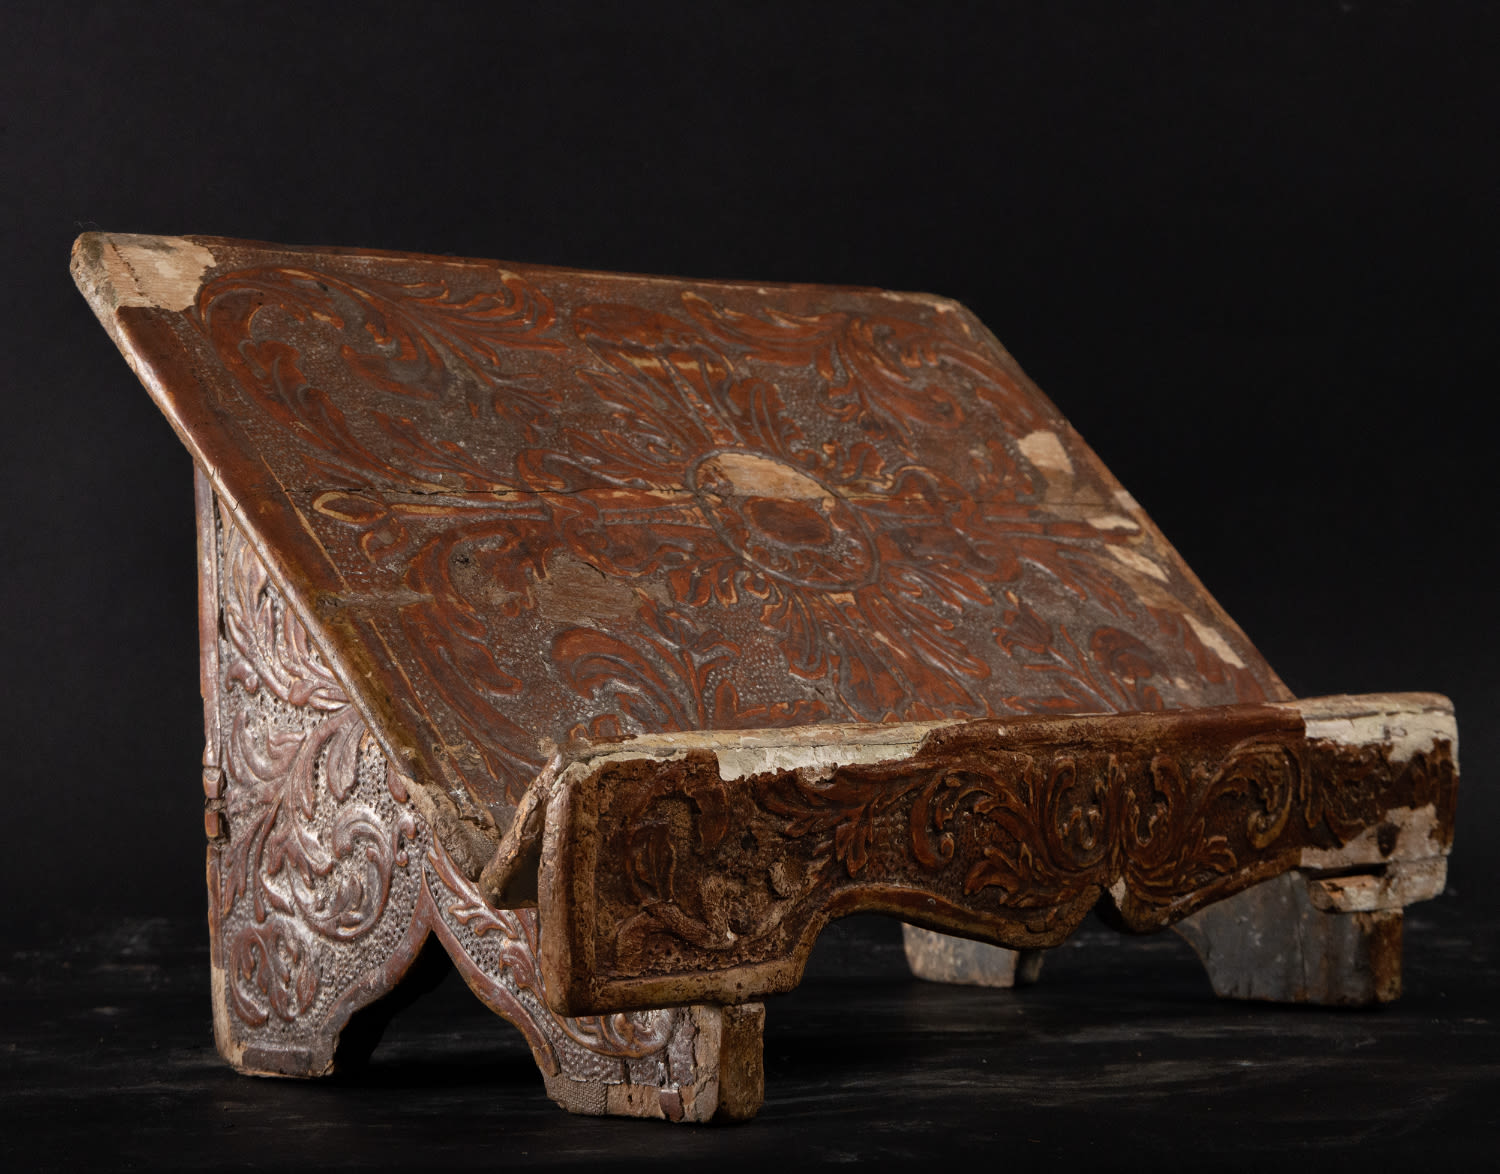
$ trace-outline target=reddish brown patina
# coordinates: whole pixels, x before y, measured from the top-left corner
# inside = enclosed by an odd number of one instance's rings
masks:
[[[122,306],[117,320],[161,403],[229,503],[284,568],[294,604],[339,653],[375,729],[418,781],[441,784],[469,820],[502,828],[553,743],[568,735],[1163,708],[1286,697],[1275,675],[1069,425],[972,314],[949,300],[863,289],[694,282],[429,257],[305,250],[190,237],[211,261],[183,309]]]
[[[790,987],[827,919],[862,909],[1024,950],[1058,944],[1091,906],[1139,931],[1179,923],[1224,994],[1362,1004],[1398,994],[1401,908],[1441,892],[1453,830],[1457,732],[1447,699],[1424,693],[1295,700],[1093,453],[973,316],[953,301],[875,290],[644,278],[438,257],[292,248],[223,240],[85,234],[73,270],[92,306],[193,454],[198,469],[206,810],[216,1034],[221,1052],[242,1071],[313,1075],[330,1070],[348,1016],[395,986],[429,936],[442,944],[478,995],[524,1031],[555,1099],[575,1111],[703,1120],[750,1116],[761,1100],[760,995]],[[917,973],[953,976],[987,966],[952,937],[907,938]]]

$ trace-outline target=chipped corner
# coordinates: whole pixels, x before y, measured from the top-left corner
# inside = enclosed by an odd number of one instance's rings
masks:
[[[203,275],[217,263],[213,253],[203,245],[182,237],[87,232],[79,236],[73,244],[71,269],[77,285],[101,319],[124,307],[144,307],[179,312],[191,306],[202,284]]]

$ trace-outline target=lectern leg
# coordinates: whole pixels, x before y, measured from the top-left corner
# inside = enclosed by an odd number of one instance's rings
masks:
[[[312,1077],[330,1074],[354,1057],[340,1038],[354,1013],[383,999],[400,999],[425,980],[417,957],[430,937],[447,953],[468,985],[487,1006],[523,1031],[552,1099],[573,1113],[660,1118],[690,1123],[753,1117],[763,1098],[762,1041],[764,1010],[760,1004],[730,1007],[707,1005],[581,1017],[561,1017],[547,1010],[537,957],[536,916],[531,910],[490,910],[418,820],[414,824],[404,863],[397,863],[389,888],[392,894],[364,933],[342,941],[295,913],[270,915],[260,923],[249,910],[211,916],[214,1019],[219,1053],[247,1074]],[[210,894],[223,893],[223,846],[210,847]],[[347,1042],[368,1055],[379,1029]]]
[[[1366,1005],[1391,1001],[1401,994],[1402,914],[1401,906],[1343,913],[1325,899],[1321,909],[1314,899],[1327,884],[1293,871],[1202,909],[1173,927],[1191,945],[1205,966],[1216,994],[1228,998],[1329,1005]]]
[[[910,925],[903,925],[904,947],[908,965],[914,977],[933,982],[1003,988],[1030,985],[1038,980],[1046,951],[1028,949],[1014,950],[931,931]]]

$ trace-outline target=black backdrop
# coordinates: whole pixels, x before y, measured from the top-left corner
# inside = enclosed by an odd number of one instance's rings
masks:
[[[407,249],[646,272],[878,285],[941,292],[969,303],[1053,396],[1297,692],[1440,689],[1459,703],[1466,777],[1450,900],[1478,907],[1497,878],[1496,687],[1488,568],[1499,516],[1483,407],[1496,382],[1499,60],[1495,6],[1308,1],[1301,4],[693,5],[20,4],[0,14],[0,206],[7,244],[0,302],[4,368],[3,641],[6,929],[23,936],[119,915],[197,916],[203,905],[190,461],[73,289],[66,272],[70,239],[85,228]]]

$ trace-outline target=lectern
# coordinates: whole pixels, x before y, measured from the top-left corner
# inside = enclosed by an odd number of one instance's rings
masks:
[[[193,456],[197,471],[205,820],[215,1034],[223,1057],[244,1072],[312,1077],[332,1071],[350,1015],[393,990],[429,939],[446,951],[478,997],[525,1033],[551,1096],[569,1110],[699,1121],[752,1116],[761,1102],[762,997],[793,987],[819,931],[832,917],[872,910],[904,920],[913,971],[932,980],[1006,985],[1027,979],[1091,909],[1131,932],[1174,926],[1194,945],[1220,995],[1320,1003],[1378,1003],[1399,993],[1402,907],[1441,892],[1453,829],[1457,735],[1450,704],[1432,693],[1295,699],[1123,488],[977,319],[950,299],[874,289],[671,279],[371,251],[92,233],[76,242],[73,273],[93,309]]]

